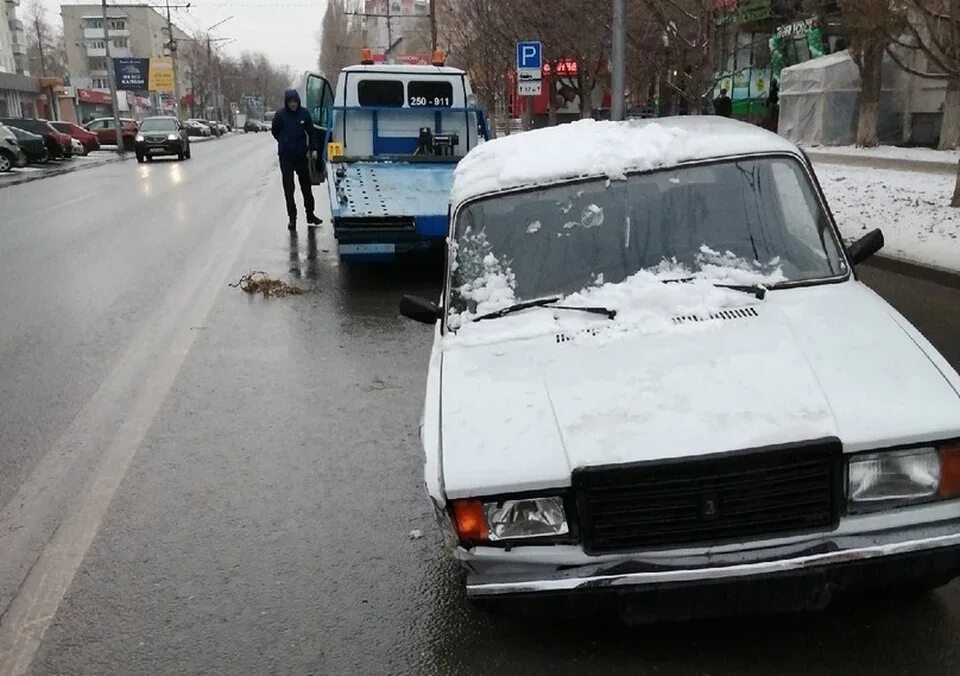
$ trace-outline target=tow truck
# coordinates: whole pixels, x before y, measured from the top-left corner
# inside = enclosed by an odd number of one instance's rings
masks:
[[[442,247],[447,237],[449,200],[456,164],[470,149],[490,138],[486,114],[478,107],[465,71],[445,66],[442,52],[435,53],[431,65],[375,64],[368,49],[364,51],[360,64],[346,67],[340,72],[331,106],[325,79],[308,73],[305,85],[310,110],[327,139],[312,170],[316,181],[327,183],[335,240],[341,262],[392,260],[396,255]]]

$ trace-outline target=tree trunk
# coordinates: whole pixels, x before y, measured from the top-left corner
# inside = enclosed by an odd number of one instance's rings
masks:
[[[554,74],[557,66],[556,63],[551,63],[550,72],[546,74],[543,85],[546,89],[548,94],[548,126],[556,126],[558,122],[557,113],[557,105]]]
[[[862,57],[861,78],[861,93],[859,106],[856,145],[863,147],[876,147],[878,143],[878,131],[879,103],[882,73],[881,69],[884,47],[881,43],[866,47]]]
[[[938,149],[944,150],[953,149],[960,145],[960,77],[950,77],[947,82],[945,101],[943,107],[942,119]]]
[[[955,208],[960,207],[960,166],[958,166],[958,171],[957,178],[954,191],[951,202],[951,207]]]
[[[581,119],[585,119],[592,118],[593,114],[592,103],[592,87],[590,81],[581,74],[578,68],[577,83],[580,100],[580,115]]]

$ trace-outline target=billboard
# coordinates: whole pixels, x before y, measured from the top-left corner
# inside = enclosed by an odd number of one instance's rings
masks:
[[[163,92],[174,92],[174,75],[172,58],[168,57],[154,57],[149,60],[149,69],[148,88],[150,91]]]
[[[150,58],[136,58],[124,57],[114,59],[115,81],[118,90],[137,91],[143,91],[148,89],[148,76],[150,64]]]

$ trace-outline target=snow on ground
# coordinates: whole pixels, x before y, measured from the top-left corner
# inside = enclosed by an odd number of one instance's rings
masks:
[[[852,240],[874,228],[882,228],[886,243],[882,255],[960,272],[960,210],[949,207],[956,176],[921,173],[899,170],[877,169],[823,163],[816,165],[816,172],[844,238]]]
[[[919,162],[940,163],[956,165],[960,159],[960,151],[956,150],[946,151],[941,151],[928,148],[908,148],[892,146],[881,146],[874,148],[865,148],[853,146],[809,146],[804,149],[813,156],[819,153],[833,155],[846,155],[862,157],[904,160]]]

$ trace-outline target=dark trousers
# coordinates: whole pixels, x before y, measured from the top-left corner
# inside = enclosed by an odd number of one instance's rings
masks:
[[[315,205],[313,196],[308,163],[308,158],[305,156],[297,158],[280,158],[280,165],[285,199],[288,216],[291,221],[295,221],[297,216],[295,198],[294,173],[297,177],[303,198],[305,211],[308,216],[314,214]]]

